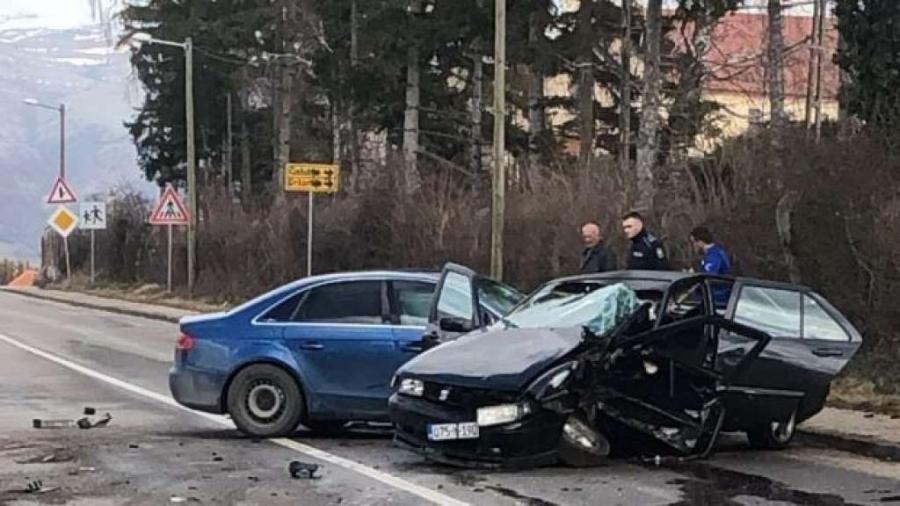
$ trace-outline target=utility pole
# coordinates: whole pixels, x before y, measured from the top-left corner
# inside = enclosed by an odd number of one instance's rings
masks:
[[[817,48],[818,56],[816,60],[815,99],[815,112],[814,116],[815,122],[815,138],[818,143],[821,139],[822,112],[821,101],[823,60],[825,54],[824,27],[826,20],[827,0],[820,0],[821,4],[818,9],[818,18]]]
[[[493,158],[494,166],[492,185],[491,277],[499,281],[503,276],[503,239],[505,220],[505,77],[506,55],[506,0],[495,0],[495,58],[494,102]]]
[[[624,175],[630,170],[631,134],[631,76],[630,72],[631,68],[632,14],[632,0],[622,0],[623,16],[623,37],[621,48],[622,75],[620,86],[620,139],[621,145],[619,158],[621,170]]]
[[[229,91],[226,96],[226,105],[227,109],[226,114],[227,129],[225,151],[225,167],[226,185],[227,193],[230,198],[233,195],[232,190],[233,166],[233,129],[232,125],[233,121],[232,108],[232,93]]]
[[[187,166],[188,204],[190,210],[188,228],[188,264],[187,268],[188,288],[192,294],[194,286],[196,263],[196,231],[198,219],[195,148],[194,115],[193,84],[193,47],[191,38],[187,37],[184,42],[185,60],[185,90],[187,153]]]
[[[59,108],[60,118],[60,178],[64,180],[65,178],[65,121],[66,109],[65,104],[60,104]]]

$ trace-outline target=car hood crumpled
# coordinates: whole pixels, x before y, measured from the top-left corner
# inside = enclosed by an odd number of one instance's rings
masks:
[[[494,329],[473,332],[454,341],[445,343],[420,355],[399,369],[398,376],[409,376],[428,381],[462,387],[503,391],[517,391],[523,388],[542,371],[572,351],[582,343],[582,328],[538,329],[506,328],[499,327]]]

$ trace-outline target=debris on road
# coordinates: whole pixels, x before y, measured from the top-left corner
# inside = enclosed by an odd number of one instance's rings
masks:
[[[75,426],[75,420],[71,419],[59,419],[49,420],[37,419],[33,419],[32,424],[34,429],[50,429],[69,428]]]
[[[85,429],[98,428],[106,427],[112,419],[110,413],[106,413],[104,416],[95,422],[88,417],[84,417],[76,421],[76,425],[81,429]],[[94,410],[91,408],[86,408],[85,411],[89,409]]]
[[[91,416],[96,414],[96,409],[92,407],[85,407],[83,413],[85,415]]]
[[[315,479],[319,479],[322,477],[315,474],[319,468],[319,464],[311,464],[295,460],[290,462],[288,470],[292,478],[296,479],[300,478]]]
[[[58,487],[45,487],[42,480],[36,480],[27,483],[25,488],[15,492],[30,494],[41,493],[46,493],[51,492],[58,489]]]

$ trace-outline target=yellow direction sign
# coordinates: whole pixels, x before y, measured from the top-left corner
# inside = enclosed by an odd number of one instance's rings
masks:
[[[47,223],[62,236],[67,237],[76,227],[78,223],[78,216],[69,210],[64,206],[59,206],[49,219]]]
[[[285,191],[290,192],[333,193],[338,192],[340,180],[340,170],[338,165],[332,164],[291,163],[286,165],[285,170]]]

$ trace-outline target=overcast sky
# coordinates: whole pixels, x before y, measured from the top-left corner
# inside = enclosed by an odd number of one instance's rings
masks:
[[[68,28],[92,24],[90,4],[88,0],[0,0],[0,29],[7,28]]]

